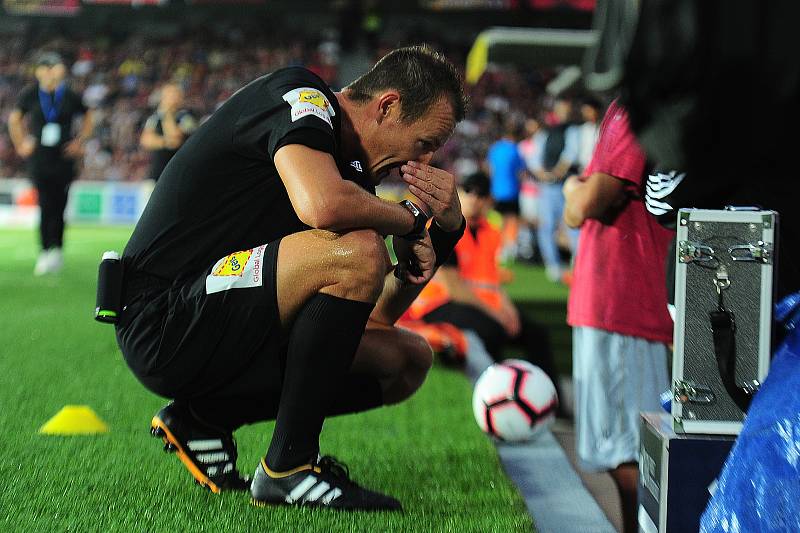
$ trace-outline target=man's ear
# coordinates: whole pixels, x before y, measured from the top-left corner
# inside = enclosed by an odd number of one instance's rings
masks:
[[[400,115],[400,96],[398,92],[394,90],[387,90],[378,97],[378,107],[377,122],[380,123],[387,119],[393,118],[397,119]]]

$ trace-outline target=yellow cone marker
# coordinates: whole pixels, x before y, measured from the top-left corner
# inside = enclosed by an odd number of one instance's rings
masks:
[[[81,405],[66,405],[39,429],[40,434],[62,435],[89,434],[105,433],[109,431],[109,427],[89,406]]]

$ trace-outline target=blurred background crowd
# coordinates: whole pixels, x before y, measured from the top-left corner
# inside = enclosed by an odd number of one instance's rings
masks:
[[[216,24],[202,18],[189,24],[168,18],[148,25],[137,24],[113,31],[97,31],[96,26],[35,21],[12,28],[0,26],[5,45],[0,50],[0,118],[5,124],[21,90],[33,81],[36,55],[43,50],[58,51],[66,61],[69,85],[82,96],[85,105],[94,111],[95,130],[80,163],[79,180],[139,181],[148,177],[149,154],[139,141],[147,119],[159,106],[161,87],[173,82],[183,90],[183,106],[200,124],[237,89],[257,77],[283,66],[304,65],[317,73],[336,90],[343,87],[372,62],[397,45],[424,40],[451,58],[458,65],[463,65],[476,32],[458,32],[458,38],[450,38],[441,22],[427,25],[409,18],[401,24],[362,12],[353,14],[345,9],[334,13],[339,19],[329,26],[318,23],[303,31],[286,24],[281,17]],[[543,120],[553,104],[544,87],[558,72],[554,69],[524,69],[493,65],[476,83],[469,86],[470,107],[467,120],[460,124],[455,136],[437,155],[437,164],[465,175],[483,166],[489,146],[511,129],[518,142],[531,137],[530,119]],[[0,131],[0,178],[25,177],[25,162],[16,155],[6,130]],[[564,24],[585,24],[588,18],[575,19],[574,11]],[[577,107],[568,120],[581,122]]]

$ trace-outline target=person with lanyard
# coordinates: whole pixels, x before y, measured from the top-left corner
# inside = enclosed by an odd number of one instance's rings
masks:
[[[70,185],[76,174],[75,161],[83,152],[83,145],[92,132],[93,124],[91,111],[84,106],[79,95],[65,84],[66,67],[60,55],[53,52],[44,52],[37,59],[35,73],[37,83],[23,91],[9,117],[9,130],[12,142],[18,155],[28,161],[30,176],[37,191],[41,213],[40,226],[41,250],[34,269],[35,276],[60,272],[63,265],[63,254],[64,214]],[[77,137],[72,137],[72,124],[74,119],[83,114],[83,124]]]

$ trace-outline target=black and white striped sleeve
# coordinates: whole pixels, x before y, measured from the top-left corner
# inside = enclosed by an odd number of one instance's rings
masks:
[[[657,171],[650,174],[647,179],[645,190],[645,204],[647,209],[652,215],[656,216],[663,225],[674,225],[677,214],[677,209],[686,206],[676,205],[674,199],[676,190],[685,178],[686,173],[681,173],[674,171],[666,172]]]

